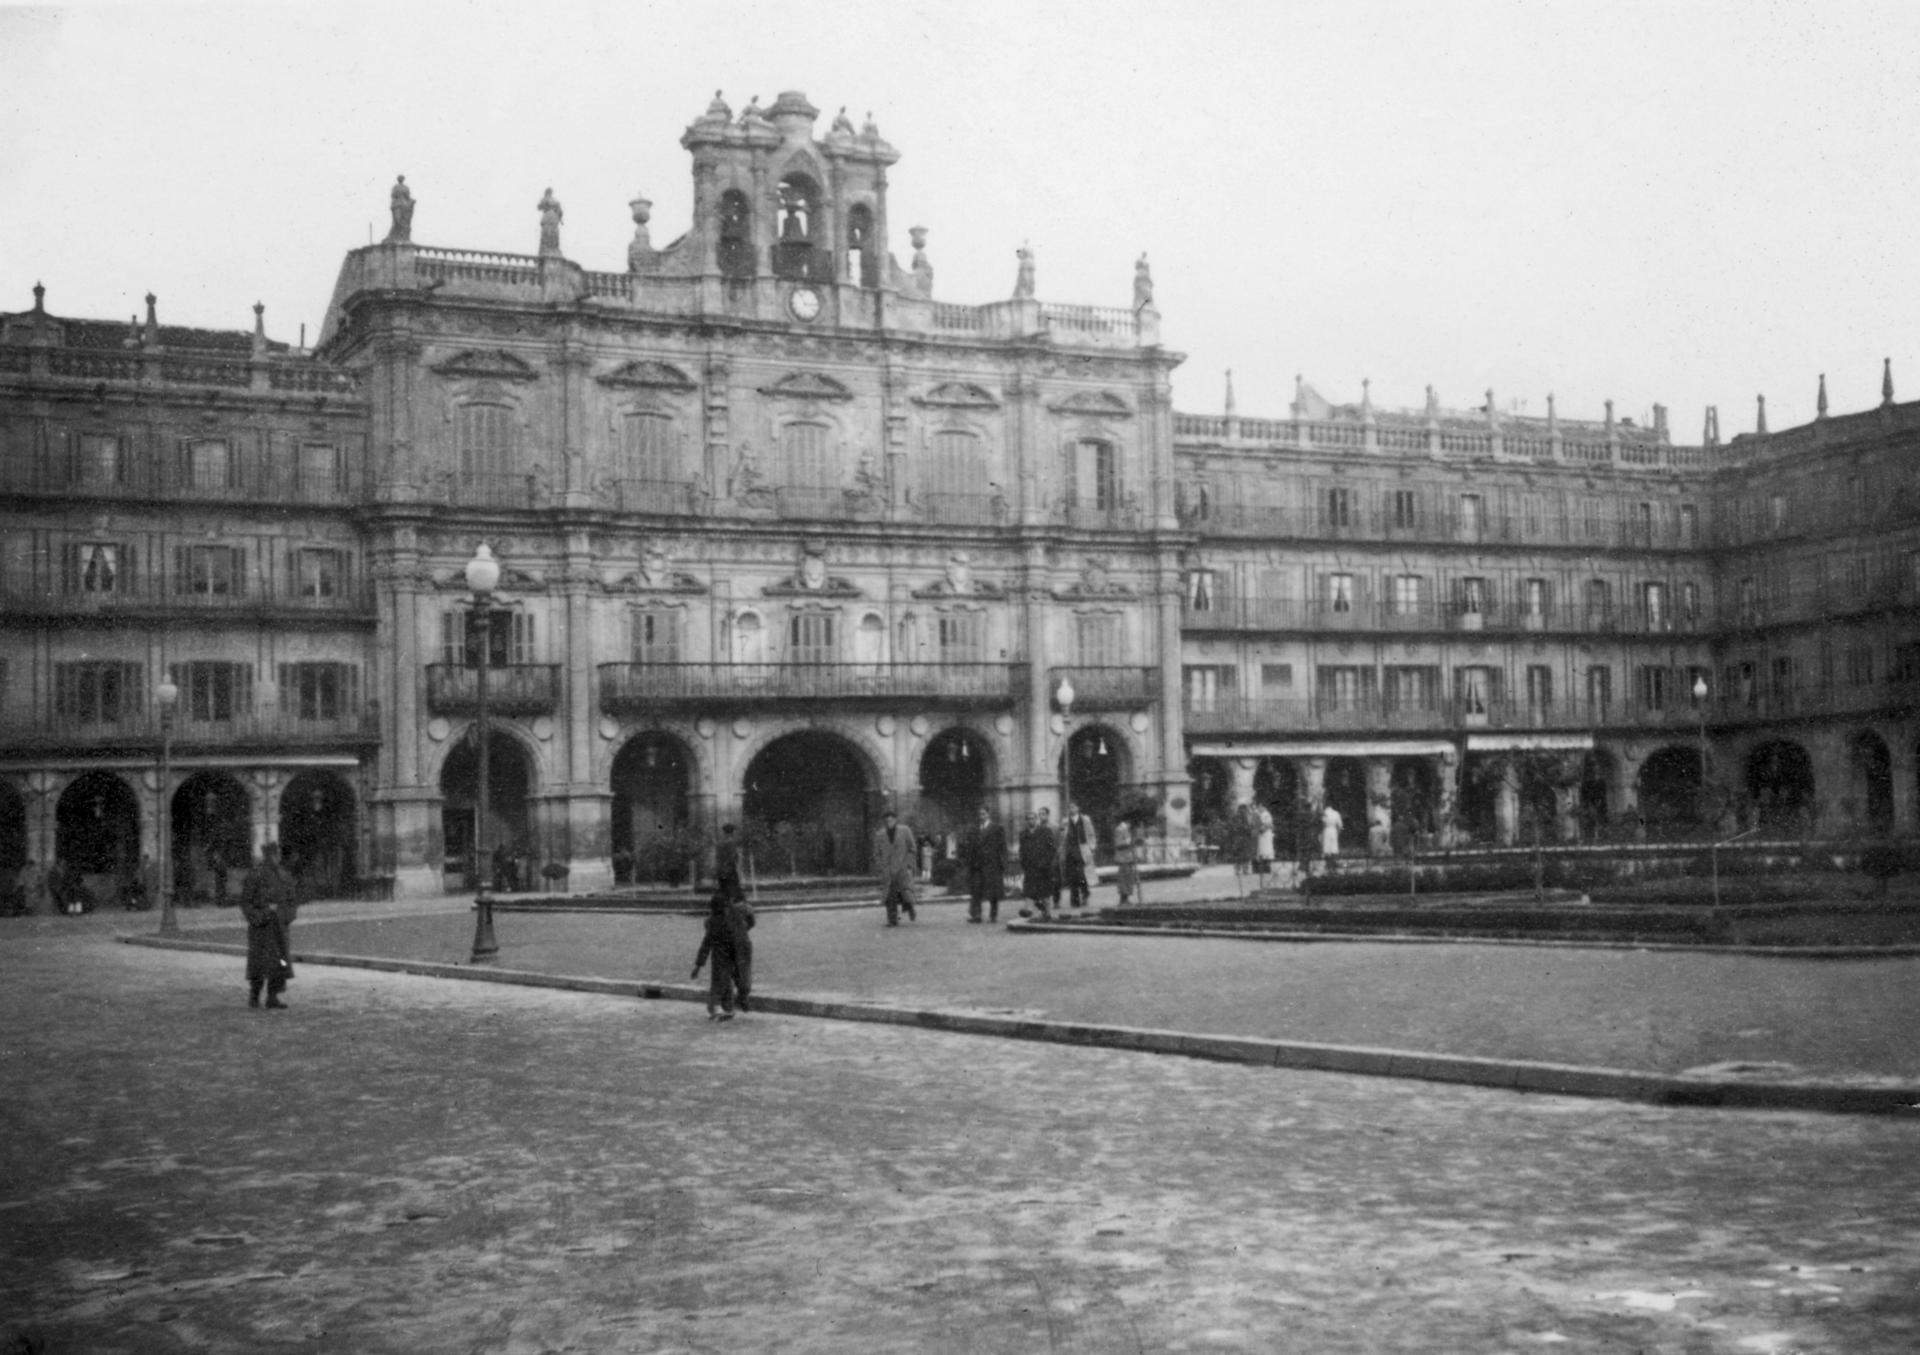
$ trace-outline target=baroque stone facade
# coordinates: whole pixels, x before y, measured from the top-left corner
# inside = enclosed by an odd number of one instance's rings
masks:
[[[213,889],[214,866],[278,837],[319,888],[370,875],[417,893],[468,877],[476,819],[478,626],[462,568],[484,542],[504,569],[487,621],[491,841],[568,868],[574,888],[677,871],[719,822],[742,822],[765,870],[859,871],[881,806],[945,831],[986,801],[1010,820],[1072,794],[1101,820],[1155,810],[1169,851],[1254,797],[1287,816],[1342,805],[1354,847],[1383,844],[1394,816],[1445,839],[1466,828],[1511,841],[1532,795],[1559,831],[1640,810],[1698,812],[1701,735],[1714,740],[1713,780],[1766,791],[1766,809],[1913,827],[1914,734],[1906,707],[1914,570],[1904,488],[1915,407],[1898,405],[1780,435],[1674,447],[1660,413],[1652,429],[1473,412],[1333,407],[1304,385],[1287,419],[1175,415],[1147,260],[1135,263],[1128,309],[1045,303],[1025,246],[1010,298],[977,306],[936,300],[923,227],[903,269],[890,251],[886,140],[791,93],[736,116],[719,98],[684,133],[695,185],[692,228],[658,249],[642,194],[624,272],[594,272],[565,257],[563,209],[549,189],[522,255],[417,245],[412,194],[396,184],[389,237],[347,255],[314,353],[239,334],[59,319],[43,306],[0,317],[0,509],[5,518],[0,857],[69,858],[104,883],[154,844],[158,680],[181,687],[170,798],[182,887]],[[1704,728],[1689,692],[1708,682]]]

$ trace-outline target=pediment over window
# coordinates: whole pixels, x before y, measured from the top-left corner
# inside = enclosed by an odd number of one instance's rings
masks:
[[[1055,413],[1121,418],[1131,417],[1132,411],[1122,398],[1110,392],[1076,392],[1048,406]]]
[[[940,385],[924,394],[913,397],[914,402],[923,406],[953,408],[997,409],[1001,404],[991,393],[982,387],[971,383],[949,382]]]
[[[661,389],[677,391],[689,391],[695,388],[695,382],[679,369],[667,363],[649,360],[635,360],[596,378],[601,385],[617,387]]]
[[[843,401],[853,399],[853,393],[839,381],[819,373],[801,372],[791,374],[760,390],[763,395],[799,399]]]
[[[455,378],[478,378],[517,381],[532,381],[538,379],[538,373],[528,363],[511,353],[496,349],[463,351],[444,363],[437,365],[434,369],[440,376]]]

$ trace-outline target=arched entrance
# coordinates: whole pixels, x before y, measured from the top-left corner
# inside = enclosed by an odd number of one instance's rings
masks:
[[[176,898],[193,903],[223,904],[234,901],[229,885],[231,872],[248,868],[252,863],[251,804],[246,788],[230,774],[210,771],[191,775],[174,791],[169,814],[172,831],[171,858]]]
[[[683,883],[688,865],[698,860],[699,848],[691,810],[692,758],[680,739],[659,731],[648,731],[630,740],[616,757],[611,771],[612,807],[611,840],[617,883]]]
[[[1813,822],[1815,783],[1811,759],[1797,743],[1780,740],[1759,745],[1748,757],[1746,769],[1746,788],[1761,831],[1778,834],[1798,834],[1810,830]]]
[[[284,864],[309,896],[320,897],[341,893],[356,877],[356,817],[353,791],[344,778],[335,772],[312,770],[295,775],[281,793],[278,837]]]
[[[928,743],[919,763],[920,802],[917,827],[924,834],[956,834],[974,820],[980,805],[989,803],[993,784],[990,747],[976,732],[958,725],[938,732]]]
[[[24,864],[28,856],[27,825],[24,798],[10,785],[0,781],[0,872],[14,873]]]
[[[1861,730],[1849,740],[1849,767],[1852,784],[1847,817],[1852,821],[1846,826],[1863,828],[1869,832],[1883,835],[1892,832],[1894,821],[1891,762],[1890,753],[1883,739],[1870,730]]]
[[[1187,766],[1192,798],[1191,821],[1203,841],[1219,844],[1221,831],[1231,811],[1231,776],[1220,759],[1208,756],[1191,757]]]
[[[1328,760],[1325,777],[1325,802],[1340,814],[1342,821],[1340,836],[1341,852],[1345,854],[1363,850],[1367,841],[1368,821],[1365,764],[1360,758],[1336,757]]]
[[[62,794],[56,806],[55,859],[63,866],[70,884],[85,885],[98,905],[115,901],[122,882],[134,872],[139,859],[139,806],[134,792],[121,777],[107,772],[90,772],[75,779]]]
[[[503,849],[506,855],[531,854],[533,848],[528,807],[533,781],[529,755],[514,737],[497,729],[490,731],[486,846],[491,857]],[[446,872],[464,879],[470,888],[477,883],[480,863],[474,858],[478,772],[478,742],[470,725],[468,735],[448,754],[440,779]]]
[[[870,836],[877,822],[873,812],[877,789],[859,755],[843,738],[823,731],[808,730],[782,736],[758,752],[746,768],[742,798],[743,830],[760,874],[816,875],[865,873],[868,866]]]
[[[1103,725],[1095,724],[1076,729],[1070,737],[1060,770],[1063,776],[1063,794],[1094,822],[1101,851],[1110,844],[1120,805],[1121,791],[1126,779],[1126,745],[1118,734]]]
[[[1390,773],[1390,807],[1395,840],[1408,833],[1416,843],[1423,844],[1431,841],[1436,831],[1439,808],[1439,779],[1431,758],[1423,757],[1404,757],[1394,760]]]
[[[1666,746],[1652,753],[1642,763],[1637,780],[1637,796],[1641,814],[1651,837],[1675,838],[1699,831],[1704,825],[1703,775],[1701,754],[1697,748]]]

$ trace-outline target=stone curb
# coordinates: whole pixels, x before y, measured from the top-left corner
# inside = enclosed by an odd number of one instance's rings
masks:
[[[1678,1076],[1610,1068],[1567,1065],[1059,1021],[826,998],[755,996],[754,1012],[917,1027],[961,1034],[1208,1059],[1268,1067],[1414,1079],[1539,1093],[1643,1101],[1676,1106],[1810,1110],[1837,1113],[1895,1113],[1920,1111],[1920,1086],[1860,1086],[1812,1081],[1772,1082]],[[295,952],[299,963],[649,999],[705,1003],[707,989],[689,984],[649,983],[438,962]],[[244,946],[143,934],[119,937],[126,945],[243,956]]]
[[[1415,933],[1254,930],[1176,926],[1132,926],[1026,920],[1016,917],[1004,925],[1011,932],[1114,936],[1303,943],[1353,943],[1502,946],[1731,954],[1768,957],[1819,959],[1905,958],[1920,956],[1920,945],[1796,947],[1696,944],[1650,941],[1437,935]]]

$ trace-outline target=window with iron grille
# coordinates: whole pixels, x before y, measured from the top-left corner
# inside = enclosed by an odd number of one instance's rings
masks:
[[[1638,671],[1638,697],[1641,707],[1650,711],[1663,711],[1668,708],[1672,695],[1673,676],[1670,668],[1657,665],[1642,665]]]
[[[1187,605],[1191,612],[1209,612],[1215,610],[1216,578],[1214,571],[1206,569],[1197,569],[1189,572],[1187,583]]]
[[[1491,606],[1490,585],[1486,577],[1468,576],[1458,580],[1458,593],[1457,600],[1459,611],[1464,615],[1482,615],[1489,611]]]
[[[1395,529],[1406,530],[1415,529],[1419,524],[1419,501],[1417,492],[1410,489],[1397,489],[1392,491],[1390,499],[1390,516],[1392,525]]]
[[[1551,590],[1549,580],[1539,577],[1532,577],[1523,581],[1522,600],[1524,614],[1530,618],[1544,619],[1551,614]]]
[[[253,668],[249,664],[221,661],[193,661],[169,666],[170,680],[180,689],[179,710],[182,718],[197,722],[228,722],[251,711]]]
[[[1699,537],[1699,519],[1697,507],[1689,502],[1679,506],[1679,528],[1682,546],[1697,546]]]
[[[493,404],[464,404],[456,410],[455,433],[458,468],[463,481],[471,483],[507,476],[512,470],[512,411],[508,406]]]
[[[1340,711],[1362,709],[1371,706],[1376,689],[1376,671],[1371,667],[1344,665],[1320,665],[1316,671],[1316,694],[1322,709]]]
[[[334,662],[296,662],[278,665],[277,676],[280,707],[283,714],[302,721],[334,720],[354,714],[359,710],[359,669],[357,665]]]
[[[1550,713],[1553,707],[1553,672],[1550,665],[1527,665],[1525,673],[1525,691],[1528,710],[1535,715],[1545,715]]]
[[[1487,716],[1498,700],[1498,686],[1499,670],[1483,665],[1470,665],[1455,668],[1456,699],[1461,713],[1473,716]]]
[[[1610,706],[1612,697],[1611,670],[1608,665],[1592,665],[1587,669],[1586,678],[1588,706],[1592,711],[1603,714]]]
[[[139,716],[144,708],[144,671],[139,664],[107,661],[58,662],[54,667],[54,710],[59,717],[79,723],[113,723]]]
[[[93,486],[117,485],[124,482],[126,469],[123,441],[116,435],[106,434],[80,434],[69,479],[72,483]]]
[[[1425,711],[1434,709],[1440,688],[1439,669],[1431,665],[1390,665],[1384,669],[1384,701],[1388,711]]]
[[[985,656],[984,634],[985,614],[977,612],[941,613],[937,618],[938,651],[942,662],[980,662]]]
[[[681,613],[675,608],[645,608],[632,611],[632,662],[641,665],[678,664],[681,660]]]
[[[1646,627],[1650,631],[1665,631],[1669,626],[1666,583],[1661,582],[1644,582],[1641,586],[1641,608]]]
[[[1330,487],[1325,490],[1322,497],[1323,513],[1323,525],[1333,528],[1346,528],[1352,525],[1354,507],[1352,490],[1344,487]]]
[[[1404,616],[1415,616],[1421,611],[1424,600],[1424,578],[1418,575],[1404,574],[1392,577],[1391,603],[1394,613]]]
[[[1219,666],[1197,665],[1183,668],[1183,676],[1188,710],[1210,714],[1220,709],[1224,698],[1231,694],[1233,669]]]
[[[825,425],[807,423],[792,423],[781,429],[781,443],[784,465],[785,485],[798,489],[830,489],[837,485],[837,469],[834,465],[828,438],[829,431]]]
[[[1329,612],[1345,614],[1354,611],[1356,594],[1355,579],[1351,573],[1335,572],[1326,575],[1326,599]]]
[[[535,618],[531,614],[503,608],[495,608],[488,611],[487,638],[487,660],[489,667],[535,663]],[[480,659],[479,620],[469,607],[443,613],[441,619],[442,663],[458,667],[477,667]]]
[[[838,658],[835,641],[835,616],[825,613],[806,612],[793,615],[789,621],[789,661],[796,664],[825,664],[834,662]]]
[[[1873,683],[1874,658],[1873,649],[1870,645],[1857,644],[1849,646],[1846,652],[1848,681],[1852,686],[1867,686]]]

